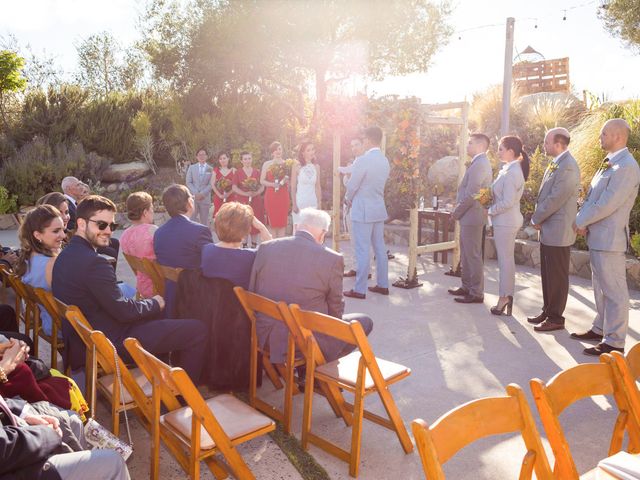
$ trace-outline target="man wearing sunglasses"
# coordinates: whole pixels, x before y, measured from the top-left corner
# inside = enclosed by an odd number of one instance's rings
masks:
[[[199,380],[206,340],[206,328],[200,321],[187,319],[174,320],[160,319],[166,303],[159,294],[149,299],[139,300],[125,297],[118,287],[115,272],[108,262],[95,251],[107,245],[116,226],[115,221],[116,205],[106,198],[92,194],[77,205],[77,229],[69,244],[57,258],[53,269],[52,290],[55,297],[67,304],[79,307],[93,328],[101,331],[113,342],[122,357],[131,360],[123,346],[123,340],[129,337],[137,338],[145,348],[154,354],[165,357],[171,352],[174,363],[184,368],[195,383]],[[63,335],[65,342],[65,367],[69,361],[73,371],[82,368],[85,362],[85,349],[80,339],[66,321],[63,325]]]

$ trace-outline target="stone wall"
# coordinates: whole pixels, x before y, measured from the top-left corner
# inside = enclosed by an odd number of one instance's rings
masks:
[[[537,241],[517,238],[515,246],[515,256],[516,264],[521,265],[525,265],[536,268],[540,268],[540,257],[539,244]],[[589,260],[589,252],[572,249],[570,260],[570,274],[591,280],[591,272]],[[401,224],[396,223],[385,226],[385,242],[389,245],[408,245],[409,229],[408,224]],[[627,281],[630,288],[640,290],[640,260],[629,256],[626,261]],[[493,237],[487,237],[485,245],[485,258],[490,259],[497,259],[496,254]],[[430,229],[423,229],[423,234],[431,234]]]

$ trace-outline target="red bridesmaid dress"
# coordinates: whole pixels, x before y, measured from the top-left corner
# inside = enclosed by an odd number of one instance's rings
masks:
[[[263,198],[262,194],[256,194],[250,198],[242,195],[234,195],[236,201],[241,203],[250,205],[253,209],[254,215],[258,220],[264,223],[264,211]],[[243,186],[243,182],[248,178],[243,168],[241,167],[236,170],[234,177],[234,184],[242,191],[249,192]],[[253,167],[250,177],[256,180],[258,187],[260,187],[260,171]],[[259,234],[258,230],[252,227],[251,232],[252,235]]]
[[[265,208],[268,225],[274,228],[282,228],[287,226],[289,209],[290,205],[289,182],[279,187],[277,192],[274,187],[266,187],[264,198],[264,208]],[[267,171],[266,180],[270,182],[275,182],[275,179],[271,171]]]
[[[223,177],[229,180],[231,186],[233,183],[234,172],[231,168],[227,174],[223,176],[218,166],[214,169],[215,181],[216,184]],[[214,206],[215,207],[213,213],[214,217],[219,210],[223,203],[223,199],[220,198],[212,191]],[[236,200],[231,190],[230,190],[227,196],[227,202],[234,201]]]

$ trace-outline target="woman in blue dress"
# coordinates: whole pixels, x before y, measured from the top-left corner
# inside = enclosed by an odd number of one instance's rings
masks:
[[[58,209],[50,205],[40,205],[27,213],[19,230],[19,238],[21,246],[21,252],[16,267],[16,274],[22,277],[23,282],[35,288],[41,288],[51,291],[51,279],[54,262],[62,247],[62,244],[66,237],[62,215]],[[49,314],[41,307],[40,312],[41,323],[43,331],[49,336],[52,331],[52,320]]]

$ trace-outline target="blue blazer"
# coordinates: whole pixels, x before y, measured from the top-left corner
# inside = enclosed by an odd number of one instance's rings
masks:
[[[384,189],[390,170],[389,161],[379,148],[372,148],[354,161],[352,174],[347,185],[347,190],[344,201],[351,202],[351,219],[356,222],[369,223],[385,221],[388,217],[384,199]]]
[[[183,215],[176,215],[157,229],[154,235],[154,249],[158,263],[169,267],[191,269],[199,269],[201,265],[201,255],[203,246],[213,242],[211,231],[204,225],[192,221]],[[177,286],[173,281],[165,280],[165,292],[166,312],[169,317],[173,316]]]
[[[132,325],[144,321],[159,318],[161,310],[157,301],[152,299],[138,300],[124,297],[118,286],[115,271],[108,261],[100,256],[85,239],[75,235],[55,261],[52,276],[52,294],[66,304],[78,306],[93,328],[101,331],[119,348]],[[81,368],[85,363],[85,346],[68,322],[63,322],[63,336],[65,343],[65,367],[70,360],[72,369]]]

